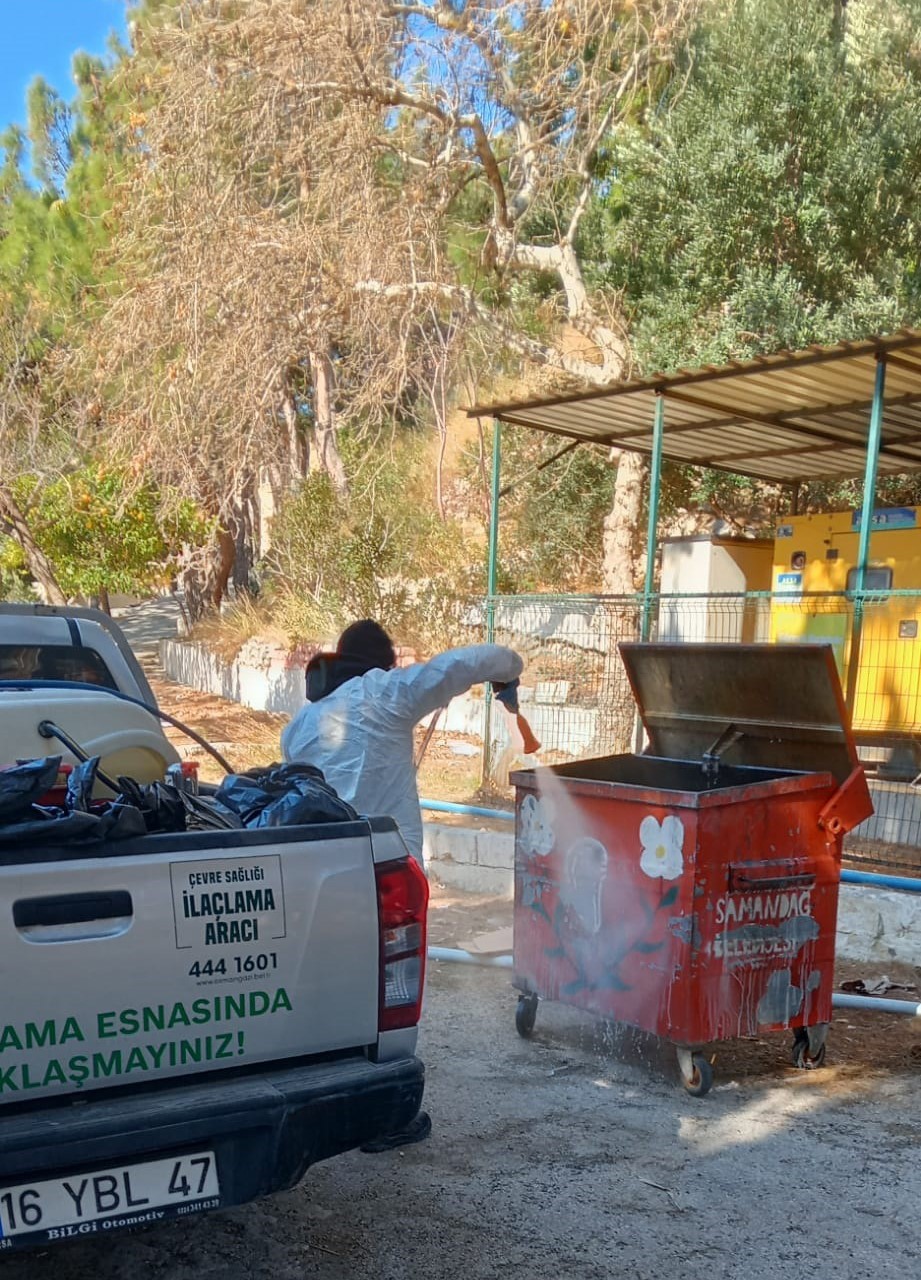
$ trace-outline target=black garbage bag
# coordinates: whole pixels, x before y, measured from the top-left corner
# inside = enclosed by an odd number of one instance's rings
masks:
[[[256,828],[357,821],[358,813],[329,786],[320,770],[310,765],[298,763],[277,764],[227,776],[218,787],[215,798],[223,805],[237,813],[246,828]]]
[[[31,760],[0,771],[0,822],[4,822],[8,816],[24,813],[55,785],[63,758],[59,755],[41,759]]]
[[[0,848],[13,844],[62,845],[114,842],[147,834],[350,822],[359,815],[327,784],[320,769],[304,764],[279,764],[226,777],[214,795],[192,795],[162,781],[143,785],[128,777],[117,778],[119,792],[112,800],[93,798],[100,758],[94,757],[75,766],[70,774],[63,806],[40,806],[34,801],[48,792],[57,779],[61,757],[50,757],[0,772]]]
[[[59,774],[62,757],[58,755],[29,761],[0,772],[0,846],[82,841],[100,836],[98,817],[88,812],[70,812],[63,808],[35,803],[54,786]]]
[[[68,780],[65,808],[70,815],[86,814],[95,818],[96,826],[92,833],[93,838],[109,840],[130,838],[146,834],[149,829],[146,812],[139,798],[130,793],[124,795],[126,783],[129,788],[138,788],[132,779],[118,778],[118,784],[123,791],[110,801],[93,798],[100,761],[98,755],[82,762],[74,767]],[[55,838],[61,838],[55,830]]]
[[[21,803],[14,813],[0,811],[0,846],[51,844],[55,846],[119,840],[145,835],[151,830],[173,831],[186,829],[184,809],[178,795],[160,795],[156,787],[141,787],[131,779],[119,779],[120,792],[113,800],[93,799],[100,760],[93,757],[74,766],[69,776],[63,806],[45,806]],[[61,757],[51,757],[18,767],[15,772],[32,779],[32,791],[21,785],[22,796],[45,794],[57,778]]]
[[[142,785],[129,777],[118,777],[120,793],[112,803],[112,817],[124,815],[120,826],[107,833],[107,838],[119,838],[123,835],[172,832],[182,832],[188,830],[222,830],[242,828],[243,823],[239,815],[211,795],[194,795],[169,783],[163,782]],[[135,832],[127,827],[127,814],[132,811],[140,815],[145,825],[143,830]]]
[[[64,806],[67,811],[87,813],[91,811],[92,794],[96,781],[100,758],[96,756],[74,766],[68,778]]]
[[[186,812],[187,830],[235,830],[242,829],[244,824],[240,816],[226,805],[220,802],[215,795],[201,793],[196,795],[182,790],[180,796]]]
[[[100,819],[93,814],[76,812],[69,813],[59,808],[47,808],[34,805],[16,820],[0,823],[0,848],[14,844],[20,846],[85,842],[92,842],[102,838]]]
[[[182,832],[186,830],[186,812],[179,790],[171,784],[159,782],[140,784],[129,777],[121,776],[117,779],[120,791],[112,804],[112,810],[133,809],[142,816],[146,833]]]

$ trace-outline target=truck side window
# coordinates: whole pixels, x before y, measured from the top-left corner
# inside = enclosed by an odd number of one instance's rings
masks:
[[[868,591],[886,591],[892,589],[893,581],[893,570],[889,567],[868,567],[865,573],[864,582],[864,589]],[[858,570],[853,568],[848,571],[846,589],[853,592],[856,588]]]
[[[0,681],[43,680],[68,681],[98,685],[113,689],[119,688],[102,658],[96,651],[83,646],[62,645],[23,646],[4,644],[0,646]]]

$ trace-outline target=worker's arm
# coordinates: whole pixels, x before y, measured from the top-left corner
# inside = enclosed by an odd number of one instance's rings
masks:
[[[523,668],[522,658],[512,650],[503,646],[483,644],[449,650],[426,662],[391,672],[386,683],[386,695],[390,714],[414,724],[436,709],[446,706],[451,699],[463,693],[476,684],[488,681],[505,682],[517,679]]]

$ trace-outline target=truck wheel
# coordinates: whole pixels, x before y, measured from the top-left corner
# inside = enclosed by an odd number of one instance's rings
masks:
[[[536,995],[520,995],[518,1002],[515,1017],[516,1030],[520,1036],[527,1039],[532,1035],[534,1029],[539,999]]]

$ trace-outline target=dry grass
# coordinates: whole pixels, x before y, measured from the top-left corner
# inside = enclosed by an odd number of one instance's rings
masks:
[[[271,643],[276,642],[288,648],[289,639],[284,629],[275,623],[269,608],[243,597],[229,609],[219,613],[208,613],[196,622],[190,633],[189,638],[207,645],[210,650],[225,662],[233,661],[247,641],[257,638]]]

